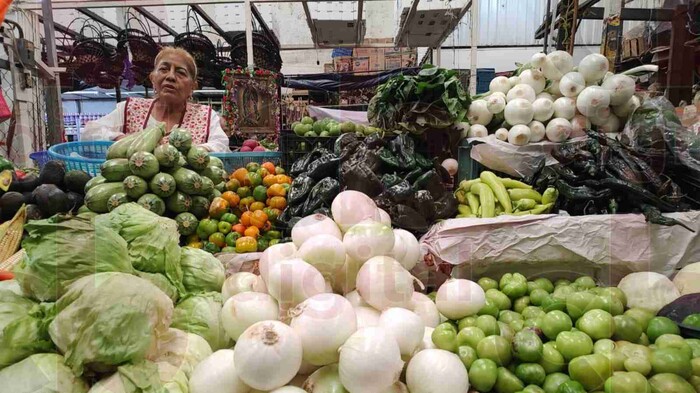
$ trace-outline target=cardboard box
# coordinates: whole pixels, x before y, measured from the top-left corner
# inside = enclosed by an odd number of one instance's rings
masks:
[[[352,57],[344,56],[345,57],[340,57],[334,58],[334,66],[335,72],[345,73],[346,72],[352,72],[353,68],[352,69],[353,63],[353,59]]]
[[[355,48],[353,51],[353,57],[361,58],[364,57],[370,57],[374,56],[378,53],[378,49],[376,48]]]
[[[374,56],[369,57],[369,71],[381,71],[385,69],[385,60],[384,51],[380,51]]]
[[[399,55],[386,55],[385,58],[385,70],[389,70],[398,69],[402,67],[402,57]]]
[[[352,70],[355,72],[365,72],[369,71],[369,57],[356,57],[358,58],[353,58],[353,63]]]
[[[324,73],[332,73],[335,71],[333,63],[325,63],[324,66]]]

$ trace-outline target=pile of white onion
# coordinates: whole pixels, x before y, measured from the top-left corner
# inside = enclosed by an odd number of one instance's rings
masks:
[[[640,104],[639,98],[635,96],[635,80],[628,75],[639,71],[654,72],[659,68],[655,66],[643,66],[619,75],[609,72],[607,58],[599,54],[591,54],[583,58],[578,67],[574,67],[573,58],[566,51],[556,51],[549,54],[536,53],[529,64],[519,75],[508,78],[503,76],[496,77],[490,82],[489,91],[484,97],[474,100],[469,108],[467,118],[470,124],[459,125],[465,138],[482,138],[493,132],[497,139],[519,146],[542,141],[562,142],[574,137],[585,136],[585,130],[594,125],[598,130],[608,134],[618,132],[628,117]]]

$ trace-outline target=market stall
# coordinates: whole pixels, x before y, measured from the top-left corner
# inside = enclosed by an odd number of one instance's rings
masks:
[[[158,64],[156,87],[185,103],[180,122],[152,112],[156,101],[135,96],[137,119],[125,104],[122,131],[107,140],[51,141],[49,148],[17,160],[16,153],[0,155],[0,386],[12,393],[637,393],[700,393],[700,124],[696,106],[668,100],[688,92],[658,95],[653,84],[668,80],[669,67],[619,62],[609,35],[602,54],[575,52],[578,10],[598,15],[591,3],[564,0],[545,10],[545,47],[525,54],[524,61],[485,81],[477,70],[478,27],[492,11],[488,1],[427,5],[396,3],[396,38],[378,38],[375,31],[392,20],[381,6],[358,1],[351,20],[323,18],[307,1],[272,12],[256,0],[244,2],[237,32],[220,15],[232,10],[211,0],[184,7],[184,34],[158,17],[148,0],[124,11],[124,29],[104,15],[78,7],[88,19],[78,33],[54,21],[52,3],[21,3],[37,24],[36,8],[43,4],[42,22],[71,37],[67,71],[83,83],[111,86],[120,97],[122,82],[145,83],[159,43],[136,28],[158,28],[171,36],[185,67]],[[283,51],[306,50],[267,25],[273,12],[297,15],[308,21],[310,52],[334,46],[329,70],[285,77]],[[469,11],[472,76],[443,63],[441,49]],[[213,110],[204,103],[186,103],[197,82],[220,93],[221,121],[233,151],[211,151],[209,140]],[[367,87],[349,115],[344,105],[292,105],[294,92]],[[429,48],[420,67],[413,67],[422,48]],[[674,24],[668,12],[648,13]],[[68,1],[53,1],[55,9],[70,8]],[[672,10],[692,18],[688,6]],[[59,72],[55,57],[46,74]],[[213,43],[214,32],[229,46]],[[31,67],[23,60],[9,66]],[[107,0],[96,8],[116,6]]]

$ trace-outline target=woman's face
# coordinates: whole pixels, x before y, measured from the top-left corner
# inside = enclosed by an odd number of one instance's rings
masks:
[[[195,82],[187,68],[187,63],[183,55],[175,54],[167,54],[160,60],[151,76],[151,81],[160,99],[175,103],[184,103],[190,97],[195,86]]]

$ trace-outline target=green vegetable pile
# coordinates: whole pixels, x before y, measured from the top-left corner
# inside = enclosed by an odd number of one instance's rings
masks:
[[[592,277],[580,277],[573,282],[558,280],[554,283],[543,277],[530,282],[519,273],[507,273],[498,281],[485,277],[477,281],[487,295],[485,305],[476,315],[438,325],[432,333],[432,341],[437,347],[457,354],[467,369],[471,388],[476,392],[517,393],[580,393],[591,392],[622,393],[694,393],[700,390],[700,340],[681,337],[679,327],[671,320],[639,308],[626,309],[626,295],[616,287],[597,287]],[[693,322],[699,316],[690,316],[687,322]]]
[[[123,392],[132,393],[151,392],[168,393],[187,392],[187,380],[196,364],[215,350],[230,347],[231,341],[225,334],[220,321],[222,302],[220,290],[225,278],[224,267],[214,256],[202,250],[179,246],[179,235],[175,221],[160,216],[133,202],[117,206],[108,214],[81,213],[76,216],[57,215],[49,219],[32,221],[26,224],[27,236],[23,242],[26,256],[14,270],[17,281],[0,287],[0,385],[9,392]]]
[[[132,201],[159,215],[174,218],[181,227],[196,227],[198,222],[207,215],[210,202],[224,190],[227,176],[221,160],[215,157],[210,157],[206,149],[192,145],[191,133],[182,129],[176,129],[171,132],[168,144],[159,144],[164,135],[164,124],[129,135],[110,146],[107,155],[107,160],[101,167],[101,175],[94,178],[86,185],[85,205],[87,210],[99,213],[106,213],[121,205]]]
[[[417,134],[422,134],[429,129],[445,129],[465,119],[471,101],[469,95],[463,87],[459,79],[457,71],[438,68],[428,64],[415,76],[397,75],[377,88],[377,93],[370,101],[367,114],[370,122],[377,127],[388,130],[402,130]]]
[[[558,192],[553,186],[541,194],[528,184],[509,178],[499,178],[491,171],[483,171],[478,179],[461,181],[454,195],[459,202],[457,218],[490,218],[502,215],[514,215],[518,216],[532,214],[545,214],[551,211],[558,198]]]

